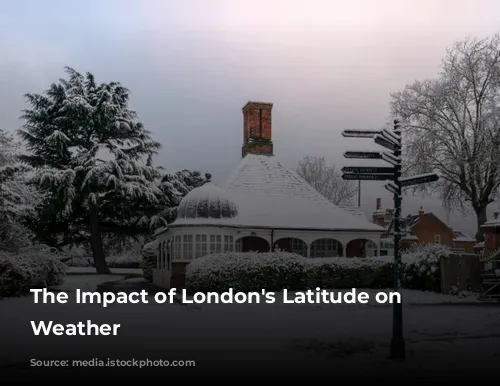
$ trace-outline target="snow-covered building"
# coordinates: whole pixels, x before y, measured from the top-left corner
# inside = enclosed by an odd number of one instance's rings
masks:
[[[166,287],[165,271],[172,270],[172,279],[176,281],[176,285],[182,284],[185,267],[192,260],[211,253],[238,251],[251,251],[266,252],[279,249],[310,257],[367,257],[377,255],[380,244],[380,235],[384,232],[383,228],[369,221],[363,213],[357,210],[335,206],[293,171],[285,167],[274,154],[271,133],[271,103],[248,102],[243,109],[244,127],[244,142],[242,148],[242,159],[235,171],[223,185],[217,188],[211,181],[211,176],[207,174],[207,182],[202,186],[193,190],[184,197],[179,206],[176,221],[156,234],[159,245],[158,268],[155,282]]]

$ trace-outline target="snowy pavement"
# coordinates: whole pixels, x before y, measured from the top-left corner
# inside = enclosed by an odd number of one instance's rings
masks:
[[[7,365],[25,367],[31,358],[46,359],[64,358],[81,359],[98,357],[127,359],[140,357],[173,360],[197,360],[197,371],[215,371],[218,365],[222,369],[252,364],[254,371],[271,363],[275,371],[300,372],[310,368],[343,370],[363,366],[363,376],[382,369],[406,371],[434,367],[460,368],[465,361],[482,361],[484,366],[491,366],[490,360],[497,362],[500,356],[500,307],[496,305],[438,304],[430,305],[406,304],[404,312],[408,360],[402,364],[387,360],[392,324],[392,311],[390,307],[360,307],[349,305],[294,305],[276,304],[230,305],[218,304],[206,305],[156,304],[151,300],[149,304],[125,305],[115,304],[105,308],[95,304],[33,304],[32,296],[0,301],[1,322],[0,341],[9,350],[0,350],[0,368]],[[64,324],[90,320],[94,323],[121,323],[118,336],[65,336],[49,337],[33,335],[30,321],[50,321]],[[69,276],[62,287],[71,290],[85,284],[87,291],[110,278],[96,275],[94,283],[82,281],[82,276]],[[422,297],[437,297],[434,293]]]

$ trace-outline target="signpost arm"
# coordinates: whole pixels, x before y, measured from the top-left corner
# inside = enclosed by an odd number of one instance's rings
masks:
[[[396,187],[394,194],[395,213],[394,224],[394,288],[397,293],[401,288],[401,252],[400,248],[401,234],[401,213],[402,199],[401,172],[402,168],[401,161],[401,152],[402,148],[401,137],[401,127],[399,122],[394,120],[394,133],[398,138],[394,151],[394,155],[398,161],[395,166],[394,171],[394,181]],[[393,305],[393,331],[391,343],[391,358],[396,359],[405,359],[405,343],[403,335],[403,307],[402,303],[395,302]]]

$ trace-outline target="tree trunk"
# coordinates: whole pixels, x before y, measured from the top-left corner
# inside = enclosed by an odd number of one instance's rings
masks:
[[[106,263],[103,245],[102,238],[100,231],[99,218],[98,208],[94,206],[91,206],[90,210],[91,244],[92,253],[97,274],[109,274],[111,273]]]
[[[484,241],[484,235],[482,230],[481,227],[487,220],[487,216],[486,205],[482,206],[480,206],[476,208],[475,207],[475,211],[477,219],[477,227],[476,240],[478,243]]]

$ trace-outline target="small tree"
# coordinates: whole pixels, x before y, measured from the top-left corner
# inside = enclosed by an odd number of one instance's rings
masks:
[[[500,184],[500,35],[487,39],[468,39],[457,43],[447,52],[442,65],[442,71],[437,79],[417,81],[399,92],[392,94],[392,113],[403,120],[406,168],[412,175],[435,169],[441,174],[440,182],[419,187],[438,191],[446,208],[472,209],[476,215],[478,231],[476,237],[478,241],[482,240],[480,226],[487,220],[486,207],[494,201]]]
[[[305,156],[299,163],[297,170],[298,174],[314,188],[334,204],[336,205],[347,204],[352,200],[356,192],[356,185],[351,181],[343,180],[341,171],[334,165],[327,163],[324,157],[310,156]]]

